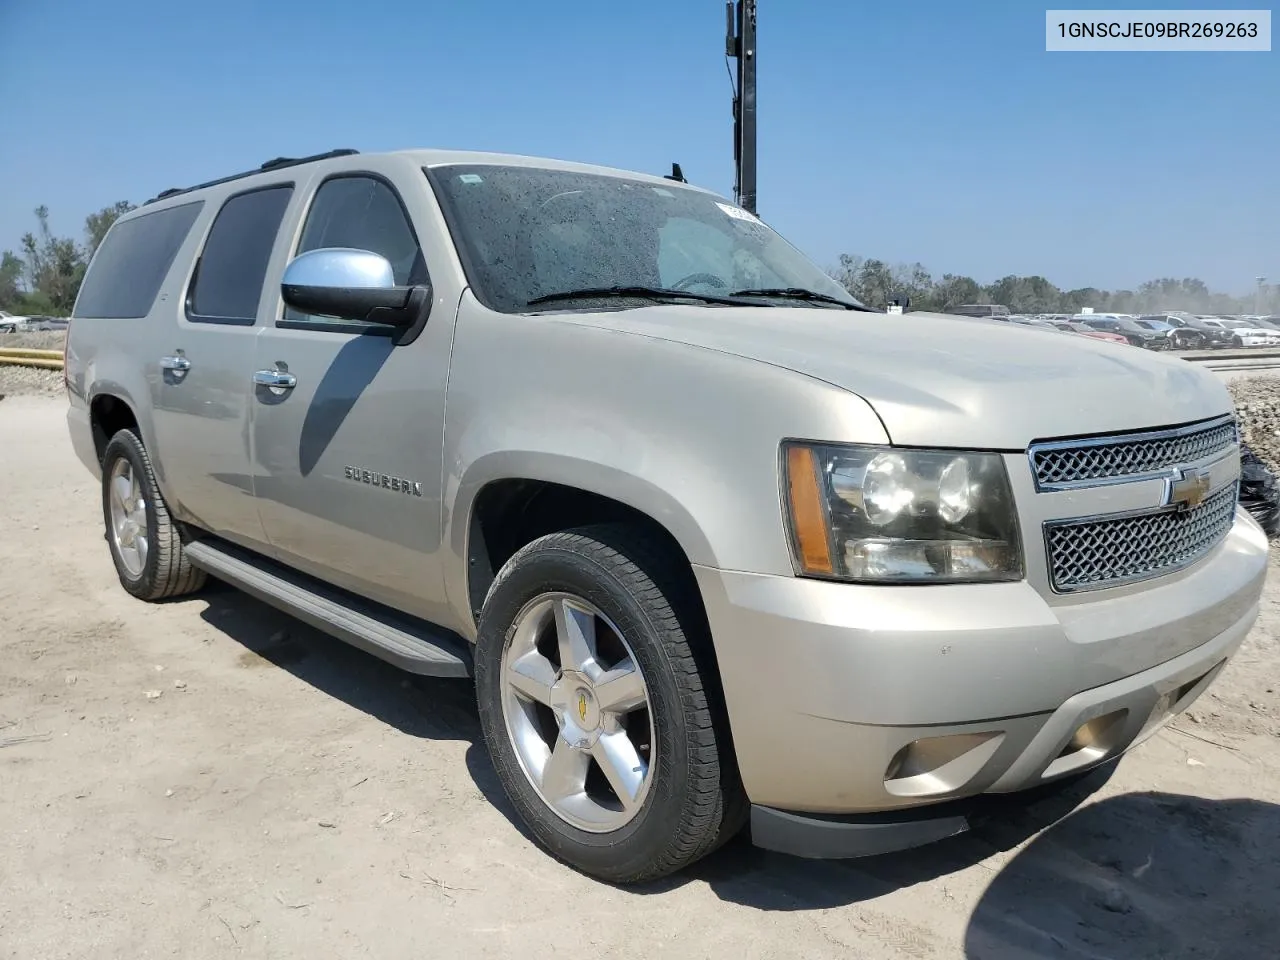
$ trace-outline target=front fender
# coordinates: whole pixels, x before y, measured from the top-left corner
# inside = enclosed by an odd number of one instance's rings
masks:
[[[875,443],[888,442],[882,423],[865,401],[842,389],[795,372],[720,351],[553,318],[496,315],[465,300],[457,331],[446,405],[443,511],[445,590],[459,623],[471,623],[467,584],[467,539],[476,497],[485,484],[502,479],[528,479],[552,482],[615,500],[649,516],[673,535],[691,562],[704,566],[789,576],[793,574],[779,485],[779,447],[786,438]]]
[[[686,505],[672,493],[644,477],[624,470],[615,465],[560,452],[547,450],[503,450],[484,455],[472,464],[458,486],[455,507],[456,515],[470,519],[478,493],[492,481],[516,478],[554,483],[610,498],[645,514],[660,523],[680,544],[691,562],[717,567],[715,552],[707,535]],[[450,549],[460,556],[466,556],[469,523],[455,523],[449,529]]]

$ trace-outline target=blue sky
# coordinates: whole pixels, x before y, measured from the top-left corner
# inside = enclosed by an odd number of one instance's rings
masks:
[[[836,0],[760,0],[760,214],[824,266],[845,251],[993,280],[1006,273],[1042,274],[1062,286],[1125,287],[1158,276],[1199,276],[1216,289],[1248,293],[1259,273],[1280,280],[1280,53],[1045,53],[1043,3],[927,1],[867,4]],[[37,203],[48,204],[55,231],[80,235],[84,215],[121,198],[139,202],[159,191],[255,166],[268,158],[349,146],[369,150],[433,146],[540,154],[663,173],[678,159],[689,179],[727,194],[733,189],[730,87],[723,56],[722,0],[567,1],[399,0],[180,3],[0,0],[0,79],[5,135],[0,160],[0,248],[16,247]]]

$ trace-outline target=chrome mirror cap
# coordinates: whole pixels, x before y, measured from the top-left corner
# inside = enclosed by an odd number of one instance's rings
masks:
[[[370,251],[348,248],[321,248],[301,254],[292,260],[285,269],[281,284],[289,287],[319,289],[387,289],[396,287],[393,268],[386,258]]]

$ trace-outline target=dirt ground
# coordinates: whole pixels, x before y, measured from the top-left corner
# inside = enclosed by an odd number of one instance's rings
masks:
[[[560,866],[531,845],[502,798],[482,746],[468,683],[413,679],[217,584],[196,598],[154,606],[134,601],[118,587],[102,536],[98,489],[70,451],[60,397],[10,396],[0,402],[0,955],[13,960],[188,958],[655,957],[696,958],[1218,958],[1271,956],[1280,909],[1280,576],[1269,586],[1261,621],[1232,665],[1192,711],[1120,762],[1056,797],[1003,804],[970,834],[918,851],[858,862],[809,862],[758,852],[741,840],[676,880],[637,890],[610,889]]]

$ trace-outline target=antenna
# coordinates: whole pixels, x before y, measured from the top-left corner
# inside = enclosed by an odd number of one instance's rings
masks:
[[[757,0],[726,0],[726,57],[737,60],[736,87],[733,99],[735,176],[734,196],[739,205],[753,214],[757,213],[757,186],[756,182],[757,160],[756,50]]]

